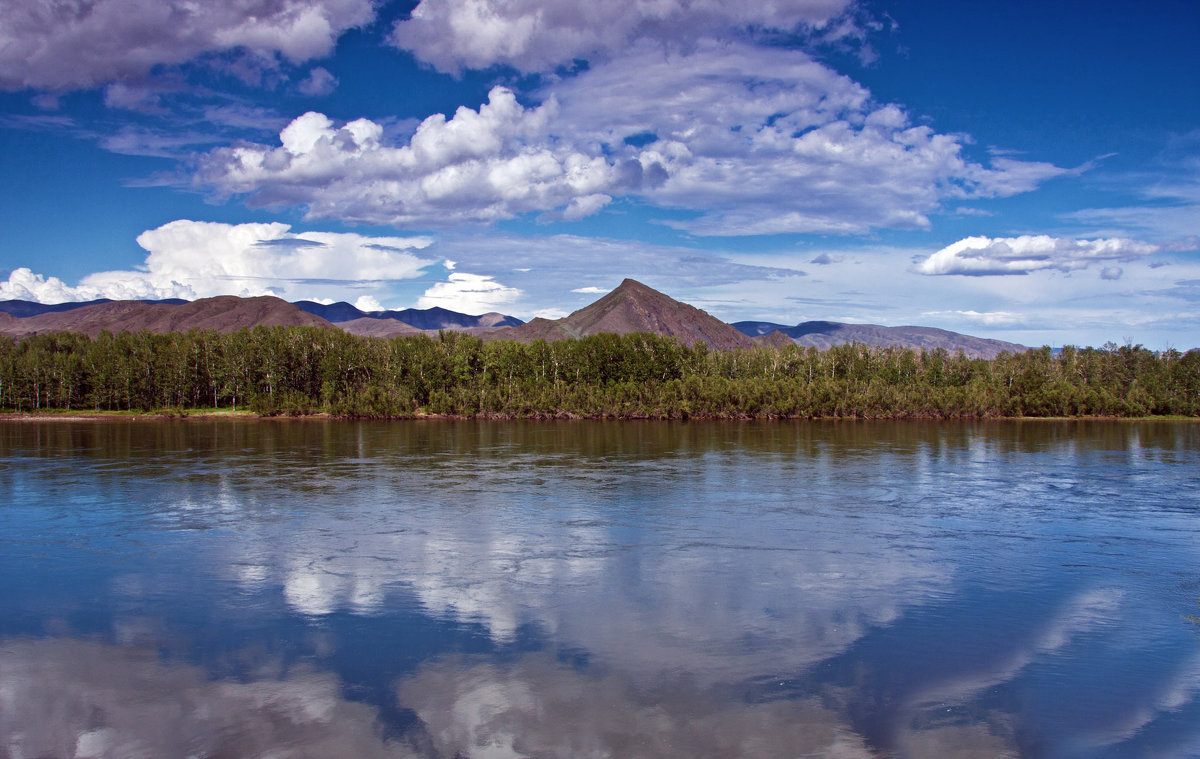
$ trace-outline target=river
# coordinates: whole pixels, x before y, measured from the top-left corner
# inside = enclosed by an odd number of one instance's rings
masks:
[[[1184,422],[987,422],[969,423],[363,422],[186,420],[183,422],[0,422],[0,757],[794,757],[1200,757],[1200,625],[1187,616],[1200,614],[1200,424]]]

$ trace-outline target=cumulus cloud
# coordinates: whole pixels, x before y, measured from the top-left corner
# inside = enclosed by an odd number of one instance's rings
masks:
[[[462,272],[453,272],[448,277],[448,281],[436,283],[426,291],[418,301],[417,308],[426,308],[439,307],[470,314],[479,314],[496,311],[518,299],[522,292],[518,289],[506,286],[496,281],[492,277]]]
[[[66,639],[29,640],[7,639],[0,646],[0,742],[5,756],[106,757],[264,756],[294,759],[338,756],[371,759],[411,759],[415,753],[383,738],[374,708],[342,698],[340,682],[330,675],[308,672],[281,679],[213,681],[200,668],[160,662],[156,652]]]
[[[343,31],[367,23],[375,16],[371,0],[242,0],[236,3],[222,2],[197,3],[186,0],[115,0],[35,2],[0,0],[0,75],[0,89],[16,90],[29,87],[59,91],[83,88],[144,76],[159,66],[178,64],[206,55],[241,50],[266,61],[281,57],[296,63],[329,54]]]
[[[58,278],[35,273],[25,266],[12,272],[6,282],[0,282],[0,299],[19,299],[50,303],[91,300],[100,298],[125,299],[197,298],[225,294],[249,295],[284,294],[303,298],[303,283],[318,284],[322,290],[414,277],[434,261],[419,258],[414,252],[432,243],[427,237],[368,237],[350,233],[292,232],[289,225],[278,223],[229,225],[220,223],[177,220],[141,234],[136,241],[148,254],[139,270],[98,272],[87,276],[71,287]]]
[[[952,244],[929,256],[914,267],[915,272],[928,275],[965,275],[969,276],[1022,275],[1041,270],[1056,270],[1066,272],[1083,269],[1097,263],[1133,261],[1160,251],[1160,246],[1130,239],[1116,238],[1087,240],[1061,238],[1040,235],[1008,238],[969,237]],[[1116,278],[1120,272],[1113,276],[1113,267],[1104,269],[1106,279]]]
[[[853,0],[779,0],[751,3],[734,0],[614,0],[600,4],[583,0],[421,0],[409,18],[396,23],[390,41],[444,72],[458,73],[465,68],[485,68],[495,64],[506,64],[525,71],[544,71],[578,60],[618,54],[640,38],[672,46],[685,46],[703,37],[721,37],[749,27],[791,31],[802,26],[821,27],[842,14],[853,4]]]
[[[361,311],[369,313],[383,311],[387,309],[373,296],[369,295],[359,296],[354,303],[354,307]]]
[[[705,42],[684,53],[668,55],[647,45],[536,92],[540,105],[523,106],[511,90],[497,86],[477,111],[462,106],[450,119],[439,113],[426,119],[407,143],[389,144],[380,124],[361,118],[338,126],[321,113],[303,114],[280,133],[280,145],[244,144],[216,149],[201,158],[193,183],[222,197],[244,194],[252,205],[303,205],[308,216],[391,225],[485,223],[539,211],[543,219],[572,221],[599,212],[617,197],[633,197],[657,206],[696,212],[697,216],[670,224],[700,235],[742,235],[793,232],[858,233],[875,227],[908,228],[928,226],[927,215],[948,198],[995,197],[1025,191],[1064,171],[1050,165],[996,159],[990,168],[964,158],[961,138],[913,125],[899,106],[874,104],[865,88],[797,51]]]
[[[604,294],[610,291],[607,289],[594,286],[587,286],[585,287],[576,288],[571,290],[572,293],[593,294]]]
[[[382,125],[362,118],[336,127],[325,115],[311,112],[297,118],[281,132],[279,147],[251,144],[219,149],[205,156],[194,182],[224,195],[247,194],[254,205],[304,205],[308,216],[400,226],[417,223],[489,222],[526,212],[552,209],[573,203],[578,214],[603,204],[587,198],[614,183],[614,168],[603,156],[588,154],[551,136],[556,105],[552,98],[538,107],[522,107],[511,90],[497,86],[477,111],[462,107],[449,119],[439,113],[424,120],[406,145],[385,145]]]

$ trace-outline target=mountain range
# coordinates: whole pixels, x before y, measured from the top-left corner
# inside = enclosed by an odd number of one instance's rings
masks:
[[[487,340],[510,339],[526,342],[575,338],[602,333],[649,332],[675,338],[690,346],[701,342],[719,350],[794,344],[822,349],[851,342],[873,345],[963,351],[967,356],[991,358],[1003,352],[1024,352],[1025,346],[932,328],[912,326],[900,327],[809,321],[792,326],[760,321],[745,321],[729,324],[629,278],[616,288],[588,306],[560,319],[535,318],[528,323],[496,312],[475,316],[439,308],[365,312],[347,303],[323,304],[311,301],[288,302],[271,296],[245,298],[221,296],[190,301],[95,301],[83,303],[43,304],[17,300],[0,301],[0,334],[16,337],[62,331],[97,335],[101,332],[139,331],[164,332],[203,329],[231,332],[254,326],[311,326],[343,329],[354,334],[385,338],[450,330],[466,331]]]

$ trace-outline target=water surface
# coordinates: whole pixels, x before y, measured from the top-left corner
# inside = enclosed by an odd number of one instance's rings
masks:
[[[0,756],[723,757],[1200,757],[1200,627],[1185,618],[1200,611],[1200,424],[1155,422],[845,423],[185,422],[0,423]]]

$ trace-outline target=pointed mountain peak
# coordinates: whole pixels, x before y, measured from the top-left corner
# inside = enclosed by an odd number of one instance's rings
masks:
[[[582,310],[586,310],[603,304],[626,303],[639,303],[645,301],[654,302],[662,304],[676,304],[683,305],[661,292],[633,279],[626,278],[616,287]]]
[[[636,280],[629,278],[625,278],[618,286],[612,290],[609,294],[650,294],[663,297],[667,297],[662,293]]]
[[[626,278],[620,285],[591,304],[561,319],[517,329],[516,336],[527,339],[560,339],[564,337],[580,337],[603,333],[627,334],[633,332],[647,332],[674,337],[689,346],[701,342],[720,349],[751,347],[751,341],[737,330],[702,311],[672,298],[638,281]]]

